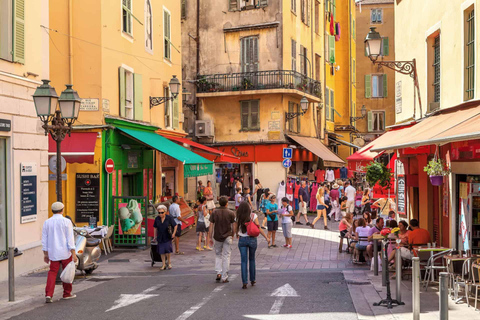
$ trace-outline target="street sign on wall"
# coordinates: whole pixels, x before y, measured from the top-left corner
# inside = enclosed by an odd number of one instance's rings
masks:
[[[114,169],[114,161],[110,158],[105,161],[105,171],[109,174],[113,173]]]
[[[287,159],[291,159],[293,155],[293,149],[291,148],[283,148],[283,158]]]
[[[282,163],[283,167],[286,168],[290,168],[292,164],[292,161],[289,159],[284,159]]]
[[[20,207],[21,223],[26,223],[36,221],[37,217],[37,163],[21,163],[21,178],[20,185],[21,189],[20,198],[21,205]]]

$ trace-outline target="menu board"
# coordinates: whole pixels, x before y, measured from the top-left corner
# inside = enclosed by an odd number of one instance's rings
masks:
[[[37,217],[37,163],[21,163],[20,200],[21,198],[20,207],[21,223],[24,223],[36,221]]]
[[[76,222],[89,222],[91,217],[95,217],[98,222],[99,216],[100,194],[100,178],[98,173],[76,173],[76,205],[75,210]]]
[[[397,176],[397,208],[398,214],[405,215],[406,215],[406,192],[405,179],[405,175],[402,174]]]

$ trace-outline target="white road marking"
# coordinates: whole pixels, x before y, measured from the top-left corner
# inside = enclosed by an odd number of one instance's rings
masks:
[[[287,284],[278,288],[274,290],[270,296],[276,297],[276,299],[270,310],[269,314],[279,314],[282,307],[285,301],[286,296],[287,297],[299,297],[299,296],[296,291],[292,286],[287,283]]]
[[[224,284],[216,288],[207,296],[203,298],[203,300],[186,311],[175,320],[186,320],[202,307],[210,300],[212,299],[215,294],[223,290],[228,284]],[[229,281],[233,281],[237,276],[238,275],[231,275],[233,276],[229,276]]]
[[[143,293],[137,294],[121,294],[119,298],[115,301],[113,306],[109,309],[104,312],[107,312],[112,311],[126,306],[134,304],[143,300],[144,300],[158,296],[160,295],[158,294],[149,294],[149,293],[154,291],[163,286],[165,286],[162,284],[160,285],[154,286],[147,289],[142,292]]]

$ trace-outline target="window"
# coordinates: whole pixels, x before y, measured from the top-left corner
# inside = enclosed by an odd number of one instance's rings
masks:
[[[229,6],[229,11],[246,10],[259,8],[268,6],[268,0],[228,0]]]
[[[173,127],[172,122],[172,116],[173,112],[172,107],[171,100],[167,100],[164,104],[164,110],[165,116],[164,123],[165,127],[170,128],[172,128]],[[170,91],[168,86],[165,86],[163,89],[163,96],[166,97],[170,97]]]
[[[433,63],[434,75],[433,84],[434,93],[434,97],[433,101],[436,102],[440,102],[440,35],[437,35],[434,40],[433,51],[434,49],[434,59]]]
[[[143,120],[143,92],[142,75],[140,74],[133,73],[133,70],[121,67],[119,69],[119,100],[120,116],[128,119]]]
[[[336,0],[325,0],[325,12],[328,13],[332,13],[335,21],[336,17]]]
[[[291,0],[291,11],[296,14],[296,4],[297,0]]]
[[[325,118],[326,120],[330,120],[330,89],[326,87],[325,90]]]
[[[315,1],[315,31],[318,35],[319,34],[320,22],[320,5],[319,1]]]
[[[356,32],[355,19],[352,18],[352,37],[355,42],[356,37],[355,32]]]
[[[132,15],[132,0],[122,0],[122,31],[127,34],[131,36],[133,36],[132,29],[133,20]]]
[[[258,62],[259,64],[258,58],[259,56],[258,37],[254,36],[255,37],[246,37],[241,39],[241,60],[242,72],[253,72],[258,71]]]
[[[23,64],[25,63],[25,0],[0,0],[0,58],[5,60]]]
[[[382,74],[378,75],[365,75],[365,97],[368,98],[383,98],[387,97],[387,75],[385,74]]]
[[[383,22],[383,10],[381,9],[371,9],[371,22],[372,24],[381,23]]]
[[[464,100],[469,100],[474,98],[475,72],[475,26],[474,9],[472,5],[470,8],[465,11],[464,32],[464,86],[465,90],[464,95]]]
[[[292,63],[291,67],[292,71],[296,71],[296,41],[292,39],[291,42],[291,53]]]
[[[163,28],[164,36],[164,58],[170,60],[171,60],[171,42],[170,44],[171,36],[171,17],[170,13],[166,10],[164,10],[164,30]]]
[[[300,72],[306,76],[308,75],[308,63],[307,59],[308,55],[308,49],[300,45],[300,58],[299,56],[300,62]]]
[[[186,0],[181,0],[181,19],[186,19],[187,15],[186,14]]]
[[[309,0],[300,0],[301,2],[301,19],[303,23],[309,26],[310,26],[311,8],[311,1]]]
[[[367,113],[368,131],[371,132],[378,132],[385,131],[385,112],[383,111],[370,111]]]
[[[334,95],[334,91],[332,90],[330,90],[330,119],[333,123],[335,120],[335,110]]]
[[[329,62],[332,64],[336,63],[335,62],[335,36],[328,35],[328,42]]]
[[[153,34],[152,13],[152,9],[151,2],[150,0],[146,0],[145,3],[145,9],[144,7],[145,13],[145,48],[147,52],[153,53]]]
[[[247,101],[241,101],[241,131],[255,131],[260,130],[259,107],[259,100],[251,100]]]
[[[301,116],[298,116],[298,117],[291,119],[288,120],[288,128],[290,132],[296,133],[300,133],[301,127]],[[299,113],[301,112],[301,108],[299,104],[293,102],[289,102],[288,108],[288,112],[291,113]]]

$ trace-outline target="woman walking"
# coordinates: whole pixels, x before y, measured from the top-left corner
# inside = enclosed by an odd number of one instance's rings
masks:
[[[255,182],[255,186],[253,195],[255,196],[256,194],[256,203],[257,211],[259,211],[261,206],[261,197],[263,193],[264,192],[263,187],[258,178],[253,181]]]
[[[317,192],[316,199],[317,197],[317,216],[314,220],[312,224],[310,225],[313,230],[315,224],[321,217],[323,214],[324,222],[324,229],[328,231],[327,222],[327,215],[326,210],[328,206],[325,203],[324,197],[325,193],[324,188],[320,187]]]
[[[208,227],[206,227],[207,222],[206,221],[206,217],[208,221],[209,216],[206,205],[205,206],[206,198],[202,196],[198,201],[198,206],[196,214],[197,216],[197,223],[196,230],[198,238],[196,250],[201,251],[204,249],[211,251],[212,250],[209,246],[209,238]],[[202,250],[202,239],[203,239],[206,234],[205,243]]]
[[[174,220],[170,215],[166,215],[167,209],[164,205],[157,206],[157,211],[159,215],[155,218],[154,225],[154,236],[157,240],[157,252],[161,255],[162,261],[162,266],[159,270],[172,269],[171,260],[171,253],[173,252],[172,241],[174,239],[178,226]]]
[[[209,212],[207,213],[211,214],[213,209],[217,208],[216,207],[214,201],[213,191],[211,185],[211,181],[207,181],[207,185],[204,190],[203,195],[205,197],[206,201],[206,208]]]
[[[294,216],[293,209],[291,205],[289,205],[289,201],[287,197],[283,197],[281,201],[282,201],[282,207],[280,213],[279,213],[282,218],[282,228],[283,234],[285,238],[285,244],[282,246],[289,249],[293,248],[292,247],[292,232],[291,232],[293,224],[292,217]]]
[[[236,213],[236,218],[235,227],[237,238],[239,239],[238,246],[241,256],[241,268],[242,282],[243,284],[242,289],[247,289],[248,275],[249,273],[251,285],[254,286],[256,282],[256,277],[255,254],[257,247],[257,241],[256,237],[249,236],[247,232],[247,224],[254,223],[258,228],[263,237],[269,242],[269,239],[260,227],[257,214],[252,213],[250,206],[247,202],[242,202],[239,207]]]
[[[365,212],[371,212],[371,204],[370,200],[369,189],[367,188],[365,188],[361,202],[362,208],[362,213]]]
[[[278,230],[278,206],[276,202],[276,196],[272,194],[272,195],[269,196],[269,203],[266,204],[267,226],[268,234],[268,238],[271,238],[272,242],[270,246],[270,241],[268,248],[276,248],[277,246],[275,242],[276,231]]]

